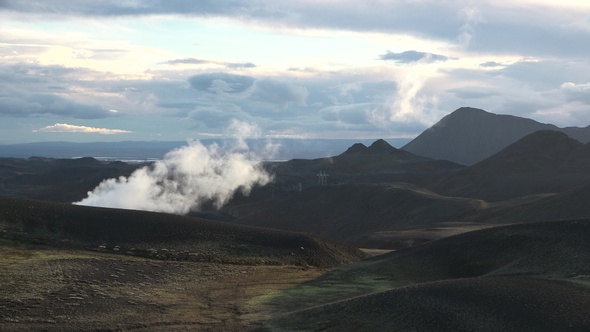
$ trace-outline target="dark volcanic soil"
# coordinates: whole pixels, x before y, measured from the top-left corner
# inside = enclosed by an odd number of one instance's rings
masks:
[[[422,284],[356,298],[290,314],[273,319],[266,324],[266,331],[519,331],[586,331],[590,329],[590,288],[569,282],[520,277],[487,277],[446,281]]]

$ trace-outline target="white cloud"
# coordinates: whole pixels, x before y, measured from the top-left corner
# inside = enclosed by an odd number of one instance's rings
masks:
[[[48,126],[36,130],[33,132],[42,132],[65,133],[88,133],[108,135],[119,134],[123,134],[132,133],[131,131],[116,129],[98,128],[83,126],[72,125],[63,123],[56,123],[56,124]]]

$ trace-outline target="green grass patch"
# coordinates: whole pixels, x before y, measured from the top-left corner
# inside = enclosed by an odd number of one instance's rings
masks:
[[[364,275],[349,280],[333,278],[323,280],[319,279],[298,285],[294,287],[278,292],[270,293],[256,300],[279,309],[281,312],[287,312],[324,304],[366,294],[384,291],[399,287],[404,285],[396,281],[378,276]]]

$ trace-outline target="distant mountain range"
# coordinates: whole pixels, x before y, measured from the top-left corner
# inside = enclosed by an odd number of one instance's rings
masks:
[[[436,159],[448,160],[465,165],[472,165],[494,154],[527,135],[540,130],[547,130],[560,131],[585,144],[590,141],[590,126],[582,128],[576,127],[560,128],[551,124],[543,124],[533,120],[509,115],[501,115],[490,113],[480,109],[463,107],[444,117],[437,123],[422,133],[409,143],[402,147],[403,150],[416,154]]]
[[[41,142],[17,144],[0,144],[0,157],[25,158],[37,156],[56,158],[68,158],[93,157],[103,160],[142,161],[160,159],[170,150],[186,145],[188,141],[124,141],[122,142],[96,142],[84,143],[62,142]],[[262,158],[273,160],[287,160],[297,158],[304,158],[308,159],[326,157],[335,155],[346,149],[353,144],[358,142],[369,144],[374,140],[370,139],[250,139],[245,140],[252,152],[259,152]],[[200,140],[204,145],[217,144],[222,147],[235,145],[235,140],[227,139],[204,139]],[[400,147],[409,142],[411,139],[388,139],[389,143],[395,146]],[[271,156],[265,151],[269,142],[279,147],[276,152]]]
[[[551,124],[544,124],[531,119],[508,115],[493,114],[477,108],[463,107],[451,113],[413,139],[393,138],[381,141],[406,152],[436,160],[444,160],[468,166],[484,160],[527,135],[540,130],[560,131],[583,143],[590,142],[590,127],[569,127],[561,128]],[[58,158],[93,157],[104,160],[140,161],[161,159],[166,152],[187,144],[187,141],[125,141],[121,142],[98,142],[84,143],[62,142],[41,142],[17,144],[0,144],[0,157],[26,158],[36,156]],[[358,153],[369,154],[379,147],[370,147],[374,139],[246,139],[251,150],[260,154],[266,160],[314,159],[335,156],[349,148],[343,155]],[[204,145],[217,144],[223,147],[232,145],[232,139],[202,139]],[[279,147],[275,154],[269,157],[264,151],[269,141]],[[401,150],[397,155],[403,155]]]
[[[394,147],[384,140],[380,139],[374,142],[368,147],[362,143],[356,143],[339,155],[324,158],[308,159],[294,159],[284,162],[273,164],[277,167],[276,172],[278,181],[312,183],[317,183],[317,173],[323,171],[329,173],[329,183],[351,183],[367,182],[371,183],[409,181],[417,177],[422,177],[426,175],[439,174],[464,168],[464,166],[450,161],[443,161],[417,155]],[[290,176],[297,175],[296,179],[286,179],[285,174]]]

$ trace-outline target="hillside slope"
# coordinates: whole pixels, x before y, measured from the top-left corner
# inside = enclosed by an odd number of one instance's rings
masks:
[[[12,240],[48,244],[53,246],[77,248],[128,254],[163,259],[249,264],[290,264],[324,266],[333,266],[351,262],[363,258],[364,254],[354,248],[306,235],[268,229],[262,229],[214,221],[208,221],[174,215],[128,210],[97,208],[45,202],[0,198],[0,237]]]
[[[289,314],[268,321],[262,331],[463,331],[583,331],[590,329],[590,319],[586,313],[590,310],[590,293],[586,287],[564,282],[527,278],[507,278],[495,277],[454,280],[416,285],[347,300]]]
[[[452,221],[463,214],[482,207],[485,203],[481,201],[468,199],[443,197],[413,185],[402,183],[394,184],[352,184],[311,187],[301,192],[297,192],[253,203],[240,205],[232,207],[232,211],[240,217],[233,222],[249,225],[313,233],[333,240],[347,242],[360,246],[372,245],[370,238],[377,232],[431,227],[439,222]],[[401,244],[390,243],[388,247],[397,247]]]
[[[68,203],[86,198],[88,192],[94,188],[105,179],[123,176],[128,176],[142,164],[129,164],[121,162],[103,162],[90,157],[71,159],[58,159],[39,157],[32,157],[27,159],[11,158],[0,158],[0,195],[10,197],[36,199]]]
[[[295,312],[269,321],[266,325],[268,330],[277,331],[295,330],[302,331],[320,330],[335,331],[372,330],[396,330],[447,331],[466,330],[489,331],[536,331],[565,330],[580,331],[590,328],[590,320],[586,314],[590,307],[590,268],[587,263],[590,259],[590,220],[544,222],[500,227],[466,233],[430,242],[422,245],[404,249],[336,269],[327,275],[290,292],[290,303],[275,299],[294,310],[303,308],[296,303],[303,303],[308,307],[341,299],[346,300]]]
[[[472,165],[496,153],[525,136],[539,130],[551,130],[562,131],[571,137],[584,143],[590,141],[590,127],[580,128],[575,127],[561,128],[551,124],[543,124],[533,120],[509,115],[498,115],[479,109],[467,107],[462,107],[443,118],[437,123],[429,128],[403,147],[402,149],[415,154],[443,160],[448,160],[465,165]]]
[[[291,186],[299,182],[305,185],[314,185],[318,183],[318,172],[324,172],[328,174],[328,183],[355,183],[404,182],[414,179],[453,171],[464,168],[464,166],[451,162],[419,156],[393,147],[381,139],[374,142],[368,147],[361,143],[354,144],[344,152],[336,156],[316,159],[295,159],[284,162],[267,163],[267,167],[276,175],[275,184]]]
[[[590,175],[587,171],[590,166],[590,148],[559,131],[538,131],[528,135],[488,158],[478,163],[442,179],[424,184],[430,189],[445,195],[476,198],[493,201],[504,200],[529,195],[563,192],[581,185],[590,181]]]

